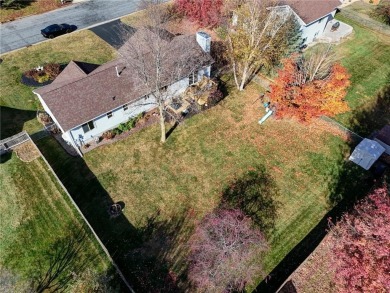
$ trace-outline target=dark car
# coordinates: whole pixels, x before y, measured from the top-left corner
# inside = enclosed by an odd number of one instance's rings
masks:
[[[53,24],[41,30],[41,33],[44,37],[49,38],[53,38],[57,36],[75,31],[78,28],[74,25],[64,24]]]

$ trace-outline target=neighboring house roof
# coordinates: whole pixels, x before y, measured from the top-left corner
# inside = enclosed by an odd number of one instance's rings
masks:
[[[366,170],[370,169],[370,168],[380,156],[384,153],[385,149],[384,147],[383,147],[377,142],[373,140],[368,139],[364,138],[363,141],[358,144],[349,158],[352,161]]]
[[[342,3],[338,0],[281,0],[277,3],[280,5],[289,5],[300,18],[307,24],[308,24],[327,15],[336,9]]]
[[[123,59],[119,59],[106,63],[87,73],[86,68],[75,62],[70,62],[69,64],[53,83],[33,91],[40,95],[64,131],[72,129],[125,104],[137,100],[146,95],[151,94],[149,88],[142,83],[137,71],[132,69]],[[167,64],[167,69],[164,73],[163,79],[168,85],[186,76],[195,71],[194,66],[198,69],[210,65],[213,61],[209,53],[204,52],[198,44],[194,35],[187,36],[181,35],[166,41],[166,53],[173,57],[169,60],[187,59],[187,63],[176,76],[169,74],[169,67],[175,64]],[[116,75],[116,66],[121,73],[119,77]]]

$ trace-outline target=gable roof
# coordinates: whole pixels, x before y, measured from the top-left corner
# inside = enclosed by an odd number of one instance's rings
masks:
[[[289,5],[300,18],[307,24],[308,24],[327,15],[336,9],[342,3],[338,0],[281,0],[278,5]]]
[[[88,73],[78,71],[83,71],[77,62],[71,62],[57,78],[56,81],[51,84],[33,91],[40,95],[64,131],[72,129],[125,104],[137,100],[146,95],[150,94],[150,90],[142,83],[136,70],[132,70],[122,57],[102,65]],[[171,84],[178,80],[183,78],[193,72],[195,67],[198,69],[210,65],[213,61],[209,53],[204,52],[198,44],[194,35],[186,36],[175,36],[171,41],[166,44],[167,53],[175,58],[168,58],[171,60],[187,59],[187,62],[178,75],[174,76],[169,74],[169,70],[165,71],[164,81],[166,85]],[[121,73],[119,77],[116,75],[116,66]],[[167,64],[167,68],[176,64]]]

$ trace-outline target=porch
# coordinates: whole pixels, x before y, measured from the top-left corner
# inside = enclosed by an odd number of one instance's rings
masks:
[[[338,43],[352,33],[353,29],[352,27],[338,20],[334,19],[332,19],[332,20],[328,22],[326,26],[322,35],[318,38],[317,38],[316,42],[323,42]]]

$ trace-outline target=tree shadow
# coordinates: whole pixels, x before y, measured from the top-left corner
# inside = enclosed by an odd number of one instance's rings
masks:
[[[83,159],[79,157],[73,157],[67,154],[66,152],[55,139],[51,137],[47,137],[40,140],[36,143],[43,155],[49,163],[60,180],[70,194],[77,205],[109,252],[111,256],[120,268],[125,276],[129,277],[129,264],[125,262],[123,256],[131,249],[138,246],[141,242],[138,230],[131,224],[123,213],[115,217],[110,217],[109,208],[115,203],[96,177],[91,171]],[[121,286],[122,292],[128,292],[127,288],[122,282]],[[133,280],[127,279],[131,286]]]
[[[280,204],[276,199],[278,192],[277,188],[273,180],[265,171],[264,167],[259,167],[254,170],[249,171],[240,178],[231,183],[222,193],[222,198],[221,207],[226,208],[239,208],[248,216],[252,219],[255,225],[263,232],[268,235],[271,234],[274,228],[277,215],[277,211]]]
[[[64,185],[105,246],[135,292],[183,292],[185,285],[185,261],[181,260],[185,246],[185,236],[191,231],[184,231],[184,224],[187,220],[186,213],[180,218],[175,218],[168,221],[160,220],[158,213],[148,219],[147,223],[141,228],[136,228],[130,223],[123,212],[115,217],[110,217],[109,208],[115,203],[85,162],[82,158],[69,156],[54,138],[49,137],[38,141],[37,145],[54,170],[56,174]],[[123,207],[129,203],[124,200],[115,202]],[[127,288],[122,284],[121,292],[128,292]],[[180,276],[176,275],[173,271],[180,271]],[[184,245],[176,245],[181,242]]]
[[[36,111],[26,110],[22,110],[6,107],[0,106],[0,122],[1,128],[0,135],[0,139],[6,138],[16,134],[22,131],[25,123],[26,122],[35,118],[36,116]]]
[[[65,230],[70,231],[66,236],[59,239],[53,244],[50,250],[45,253],[44,258],[40,263],[40,270],[33,272],[34,280],[32,285],[33,291],[39,293],[47,291],[54,292],[60,292],[65,290],[69,285],[75,281],[74,276],[83,272],[86,268],[92,264],[97,255],[88,254],[86,256],[84,248],[87,245],[88,235],[84,229],[80,228],[74,228],[70,226]]]
[[[187,272],[187,263],[185,257],[187,248],[185,243],[190,234],[190,229],[184,230],[184,227],[188,227],[188,220],[186,216],[187,212],[181,217],[174,218],[170,220],[159,220],[160,211],[158,211],[148,219],[146,225],[138,231],[143,243],[138,247],[129,251],[125,258],[128,263],[132,265],[131,272],[132,276],[131,279],[134,280],[136,288],[142,292],[186,292],[190,285],[186,278]]]
[[[390,75],[389,78],[389,83],[382,88],[378,93],[376,98],[373,104],[363,110],[358,109],[353,112],[353,117],[350,122],[353,131],[363,136],[369,137],[375,130],[381,129],[385,125],[390,123]]]

